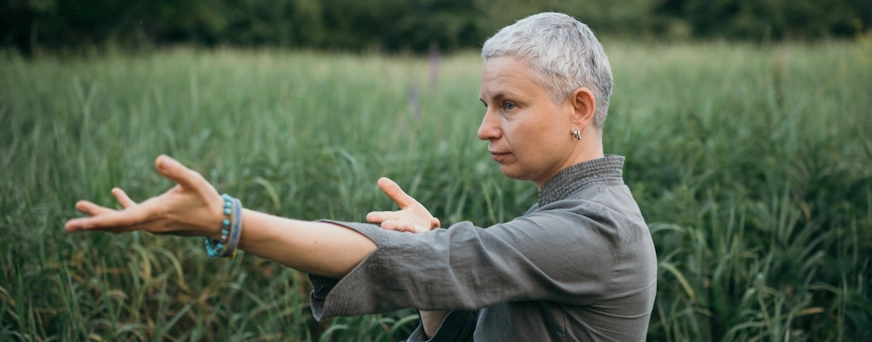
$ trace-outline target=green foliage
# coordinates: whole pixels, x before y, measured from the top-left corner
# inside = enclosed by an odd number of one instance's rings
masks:
[[[691,38],[721,38],[760,41],[787,39],[793,40],[853,36],[872,24],[872,3],[866,0],[802,1],[773,0],[761,1],[729,0],[632,0],[617,2],[606,0],[474,0],[373,0],[365,1],[343,0],[192,0],[186,1],[162,0],[0,0],[0,45],[13,46],[27,53],[51,50],[109,45],[130,48],[148,48],[154,45],[182,43],[203,45],[274,46],[349,51],[428,52],[435,46],[444,51],[478,47],[497,30],[517,20],[542,11],[565,12],[588,24],[599,33],[640,38],[664,38],[672,40]]]
[[[424,59],[277,51],[172,49],[158,54],[110,55],[92,59],[22,58],[13,54],[0,55],[0,171],[0,280],[0,340],[252,340],[387,341],[404,339],[417,324],[413,310],[316,322],[309,313],[306,276],[246,253],[236,260],[209,260],[199,240],[143,234],[113,235],[101,233],[66,235],[61,227],[81,197],[112,206],[111,187],[123,187],[135,200],[152,196],[171,186],[152,169],[153,157],[166,152],[198,170],[220,190],[240,197],[247,207],[289,217],[362,221],[366,212],[394,207],[374,184],[380,175],[392,177],[447,224],[467,219],[484,226],[521,215],[536,198],[535,185],[503,178],[474,133],[483,112],[476,100],[480,59],[471,53],[442,59],[437,83],[429,87],[429,63]],[[872,321],[872,229],[872,129],[866,85],[872,82],[871,47],[863,37],[856,43],[828,43],[757,48],[746,45],[686,45],[650,46],[605,42],[617,81],[604,136],[606,152],[628,156],[624,175],[650,225],[658,253],[659,269],[658,293],[648,340],[678,341],[789,340],[869,340]],[[419,108],[409,98],[414,87]]]
[[[869,24],[872,20],[872,3],[862,0],[839,0],[826,2],[809,0],[774,0],[756,1],[734,0],[698,1],[690,0],[666,0],[660,9],[661,13],[668,14],[673,17],[684,19],[697,35],[740,38],[756,40],[789,38],[790,39],[815,38],[837,35],[852,35],[858,32],[857,23]]]

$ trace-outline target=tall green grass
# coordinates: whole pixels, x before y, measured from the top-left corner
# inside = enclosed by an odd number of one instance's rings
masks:
[[[198,240],[136,233],[126,235],[62,233],[63,221],[78,214],[72,209],[76,199],[87,198],[106,205],[114,204],[108,190],[120,185],[136,200],[156,195],[171,185],[153,171],[153,157],[166,152],[201,172],[221,191],[236,195],[250,208],[301,219],[329,218],[362,221],[366,212],[394,207],[374,186],[378,176],[391,176],[447,224],[467,219],[485,226],[521,215],[537,198],[534,184],[504,179],[474,134],[484,112],[477,100],[480,60],[474,53],[443,58],[435,84],[430,80],[428,61],[418,58],[277,51],[175,49],[140,55],[114,53],[90,57],[22,59],[7,51],[0,60],[0,340],[403,340],[417,324],[413,310],[317,322],[310,316],[306,275],[247,254],[234,260],[208,260]],[[664,45],[606,44],[617,82],[604,138],[607,153],[626,155],[625,176],[650,226],[660,258],[658,294],[649,330],[649,340],[860,340],[872,338],[872,279],[872,121],[869,88],[872,82],[872,48],[859,41],[769,47],[718,44]]]

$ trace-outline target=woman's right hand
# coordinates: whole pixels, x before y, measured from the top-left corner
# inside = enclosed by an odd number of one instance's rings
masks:
[[[439,227],[441,224],[438,218],[433,217],[431,213],[421,204],[402,190],[398,184],[386,177],[382,177],[378,181],[379,188],[401,208],[397,211],[374,211],[367,214],[366,221],[374,223],[380,223],[382,228],[404,232],[423,233]]]
[[[156,234],[168,234],[188,236],[206,236],[214,238],[220,237],[220,232],[224,218],[224,201],[212,185],[198,173],[186,167],[177,161],[162,154],[156,160],[155,164],[159,173],[166,178],[174,181],[177,185],[161,195],[136,204],[120,189],[113,189],[113,194],[124,209],[120,211],[100,206],[91,202],[83,200],[76,203],[76,210],[91,216],[71,219],[65,225],[66,232],[95,231],[104,231],[118,233],[140,230]]]

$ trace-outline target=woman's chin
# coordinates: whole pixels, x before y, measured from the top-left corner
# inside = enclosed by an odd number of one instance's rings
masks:
[[[506,177],[512,179],[522,180],[526,180],[530,179],[528,175],[526,175],[522,172],[516,168],[509,166],[501,164],[500,167],[500,172]]]

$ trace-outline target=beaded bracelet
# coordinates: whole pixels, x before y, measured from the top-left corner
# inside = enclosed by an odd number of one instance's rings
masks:
[[[205,248],[209,257],[235,257],[240,235],[242,228],[242,209],[241,202],[237,199],[223,193],[224,205],[223,211],[226,217],[222,222],[221,239],[214,239],[207,237],[205,240]]]

